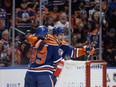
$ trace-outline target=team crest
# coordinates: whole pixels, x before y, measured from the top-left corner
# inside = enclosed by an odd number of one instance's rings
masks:
[[[22,15],[22,18],[26,20],[28,17],[29,19],[29,14],[26,12],[25,11]]]
[[[61,57],[63,53],[63,51],[64,50],[60,49],[59,48],[58,53]]]

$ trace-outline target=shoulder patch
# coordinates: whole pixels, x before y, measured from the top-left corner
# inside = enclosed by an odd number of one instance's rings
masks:
[[[58,50],[58,53],[61,57],[63,55],[63,51],[60,47]]]

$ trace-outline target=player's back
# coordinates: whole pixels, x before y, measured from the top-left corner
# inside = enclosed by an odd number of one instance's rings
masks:
[[[42,48],[40,51],[37,47],[37,50],[35,47],[36,52],[36,56],[34,60],[33,58],[29,60],[33,60],[29,65],[29,70],[33,71],[36,72],[34,71],[38,72],[43,73],[41,72],[48,73],[53,73],[54,68],[54,64],[61,60],[62,59],[61,55],[62,56],[58,45],[56,41],[55,43],[55,41],[50,39],[45,39],[47,40],[43,40],[41,44],[40,42],[39,46],[42,46]],[[31,43],[36,45],[37,41],[38,42],[36,37],[33,36],[33,40],[31,37],[32,42]]]

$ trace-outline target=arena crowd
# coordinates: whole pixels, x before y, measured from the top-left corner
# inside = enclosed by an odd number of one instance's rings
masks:
[[[72,0],[71,15],[71,29],[70,27],[71,37],[70,36],[71,41],[70,46],[78,48],[81,48],[88,44],[90,46],[95,48],[95,52],[94,53],[91,57],[90,59],[93,60],[99,60],[99,50],[100,46],[99,45],[99,41],[100,27],[102,26],[102,54],[102,59],[106,61],[108,64],[108,66],[116,66],[116,24],[115,26],[116,20],[116,0],[102,0],[102,10],[101,17],[102,15],[102,20],[103,21],[99,22],[100,16],[100,1],[98,0]],[[21,49],[21,44],[25,42],[26,43],[28,43],[28,36],[34,34],[37,27],[39,26],[40,22],[40,6],[39,0],[15,0],[15,48],[15,52],[14,57],[16,66],[17,65],[27,65],[29,60],[25,54]],[[49,30],[49,34],[52,34],[52,31],[53,27],[63,27],[65,30],[65,38],[64,38],[68,43],[69,39],[68,35],[69,33],[69,0],[43,0],[42,5],[42,16],[41,24],[46,26]],[[13,19],[12,8],[12,0],[0,0],[0,66],[10,66],[12,62],[12,29]],[[83,60],[87,60],[82,56],[76,59]]]

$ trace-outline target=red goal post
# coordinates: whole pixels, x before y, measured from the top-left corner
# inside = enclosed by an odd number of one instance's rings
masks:
[[[107,87],[106,84],[107,83],[106,80],[106,62],[104,61],[87,61],[86,64],[86,77],[87,75],[86,80],[87,84],[86,87]],[[94,75],[95,74],[97,75]]]
[[[56,84],[55,87],[107,87],[106,84],[106,62],[104,61],[80,61],[66,60],[65,62],[64,60],[64,65],[61,73],[60,76],[59,76]]]

